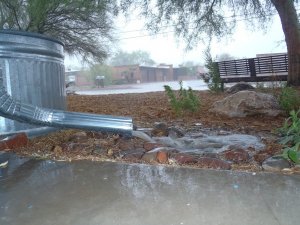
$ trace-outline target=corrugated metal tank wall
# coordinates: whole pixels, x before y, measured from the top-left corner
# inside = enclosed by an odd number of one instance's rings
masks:
[[[2,75],[2,82],[8,93],[14,98],[26,103],[48,108],[61,109],[65,109],[66,107],[65,85],[63,44],[56,40],[37,34],[25,32],[1,30],[0,33],[0,67]],[[17,122],[1,117],[0,118],[0,133],[12,132],[20,130],[29,129],[36,127],[31,125]]]

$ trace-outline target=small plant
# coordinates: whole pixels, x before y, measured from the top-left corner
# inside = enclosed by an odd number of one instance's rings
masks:
[[[207,49],[205,52],[205,60],[206,64],[205,65],[208,70],[208,72],[205,76],[204,82],[205,81],[207,84],[209,89],[213,92],[218,92],[222,91],[222,85],[217,63],[213,61],[212,57],[210,53],[210,49]]]
[[[279,129],[279,131],[283,137],[282,138],[280,142],[280,143],[284,145],[283,153],[282,155],[284,158],[292,160],[295,164],[300,162],[300,120],[299,113],[300,115],[300,110],[297,111],[293,110],[290,113],[290,117],[286,120],[282,128]]]
[[[287,113],[293,110],[298,110],[300,107],[300,96],[298,92],[294,88],[290,87],[283,87],[279,96],[279,103],[282,109],[286,111]]]
[[[166,85],[164,87],[166,93],[169,98],[170,103],[172,108],[175,112],[177,116],[182,114],[183,110],[184,111],[196,112],[199,108],[200,104],[200,102],[198,98],[190,87],[187,90],[183,88],[182,81],[179,82],[180,86],[180,87],[178,95],[177,96],[173,90],[172,90],[170,86]]]

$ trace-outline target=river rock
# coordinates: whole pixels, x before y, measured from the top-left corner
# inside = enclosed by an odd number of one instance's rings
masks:
[[[213,112],[230,117],[244,117],[248,116],[259,115],[276,116],[282,113],[277,99],[273,95],[262,93],[258,93],[254,91],[241,91],[231,95],[220,101],[215,102],[212,109],[209,111]]]
[[[154,124],[154,127],[152,131],[151,130],[151,135],[156,137],[167,136],[168,136],[169,132],[169,129],[166,123],[162,122],[158,122]]]
[[[176,138],[180,138],[184,136],[185,134],[185,132],[182,128],[178,127],[171,127],[169,128],[169,132],[168,136],[174,139]]]
[[[168,153],[164,151],[161,151],[157,152],[156,158],[157,162],[164,164],[168,162]]]
[[[202,157],[197,160],[197,163],[204,167],[214,169],[218,169],[229,170],[231,169],[231,165],[230,163],[220,159],[214,158],[204,157]]]
[[[223,155],[225,159],[231,161],[235,163],[241,163],[246,162],[248,161],[250,157],[247,151],[242,149],[237,149],[235,150],[228,150],[223,152]]]
[[[146,162],[151,163],[156,162],[157,154],[157,152],[149,152],[145,153],[142,157],[142,160]]]
[[[143,147],[145,150],[146,151],[150,151],[154,149],[159,147],[163,147],[164,145],[159,143],[151,142],[145,142],[143,146]]]
[[[193,164],[198,162],[198,157],[197,157],[187,154],[181,153],[177,153],[179,154],[174,154],[172,157],[175,161],[176,162],[179,164]]]
[[[273,172],[277,172],[282,170],[286,168],[290,168],[290,163],[285,159],[281,157],[271,157],[267,159],[262,163],[263,170],[264,169],[266,171]]]
[[[254,90],[254,87],[249,84],[245,82],[242,82],[238,83],[228,89],[226,92],[232,94],[236,93],[240,91],[249,90]]]
[[[145,150],[141,148],[137,148],[139,149],[134,149],[123,151],[120,152],[119,155],[121,158],[126,159],[134,160],[135,159],[141,159],[144,154],[145,154]]]
[[[26,134],[27,133],[20,133],[13,135],[1,140],[0,141],[0,151],[3,150],[10,150],[27,146],[29,142],[28,138]]]

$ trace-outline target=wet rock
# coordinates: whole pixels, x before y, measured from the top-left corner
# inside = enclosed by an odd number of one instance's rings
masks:
[[[290,163],[285,159],[281,157],[274,157],[274,156],[265,160],[262,164],[263,169],[266,171],[273,172],[277,172],[282,170],[286,168],[290,168]]]
[[[83,132],[78,132],[72,135],[69,139],[70,142],[83,142],[87,141],[88,137],[87,133],[82,131]]]
[[[157,151],[156,159],[158,162],[164,164],[168,162],[168,153],[164,151],[159,151],[158,153]]]
[[[137,149],[133,149],[119,152],[119,156],[124,159],[128,159],[132,160],[137,159],[141,159],[144,154],[145,154],[145,150],[141,148]]]
[[[157,157],[157,152],[152,152],[150,153],[149,152],[145,153],[142,157],[142,160],[146,162],[151,163],[156,162],[156,157],[157,159],[156,155]]]
[[[272,95],[263,93],[259,93],[252,91],[241,91],[231,95],[220,101],[215,102],[212,109],[209,111],[213,112],[230,117],[244,117],[248,116],[259,115],[276,116],[282,113],[277,99]]]
[[[228,89],[226,92],[227,93],[233,94],[239,92],[239,91],[248,90],[254,90],[254,87],[249,84],[244,82],[239,82],[241,83],[238,83]]]
[[[182,153],[180,153],[172,155],[172,158],[179,164],[193,164],[198,162],[198,157]]]
[[[218,154],[217,153],[209,152],[203,152],[198,156],[205,157],[214,158],[218,158]]]
[[[168,136],[169,132],[169,130],[167,124],[162,122],[158,122],[160,123],[155,123],[154,126],[153,130],[151,131],[151,135],[154,136],[159,137],[164,136]]]
[[[145,142],[143,146],[143,147],[145,150],[146,151],[150,151],[158,147],[163,147],[164,145],[159,143],[151,142]]]
[[[176,138],[180,138],[184,136],[185,134],[185,132],[182,128],[178,127],[171,127],[169,128],[169,132],[168,136],[174,139]]]
[[[10,150],[27,146],[29,142],[27,135],[24,133],[20,133],[13,135],[6,138],[0,141],[0,150]]]
[[[249,161],[250,156],[249,155],[247,151],[242,149],[237,149],[235,150],[228,150],[223,152],[223,157],[227,160],[231,161],[235,163],[241,163]]]
[[[216,169],[230,170],[231,169],[231,165],[230,163],[223,160],[218,159],[216,158],[202,157],[198,159],[198,164],[203,167],[207,168]]]

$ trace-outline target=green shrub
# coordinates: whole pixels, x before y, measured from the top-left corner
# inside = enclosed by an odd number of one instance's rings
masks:
[[[217,63],[213,61],[209,48],[205,52],[205,65],[208,70],[208,72],[205,77],[204,81],[207,83],[209,90],[211,90],[213,92],[218,92],[222,91],[222,85]]]
[[[286,120],[282,128],[279,129],[279,131],[283,137],[281,139],[280,143],[284,145],[283,153],[282,155],[283,157],[291,160],[295,163],[299,163],[300,161],[300,120],[299,113],[300,115],[300,110],[296,111],[292,110],[290,113],[290,117]]]
[[[279,103],[282,109],[286,111],[287,113],[293,110],[298,110],[300,107],[300,97],[298,91],[291,87],[283,87],[279,96]]]
[[[178,93],[177,96],[173,90],[172,90],[170,86],[166,85],[164,87],[166,93],[169,98],[170,103],[172,108],[175,112],[177,116],[182,115],[183,111],[187,111],[194,112],[198,111],[200,104],[199,98],[194,94],[193,90],[189,87],[188,90],[184,89],[182,85],[182,80],[178,83],[180,84],[180,88]]]

